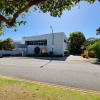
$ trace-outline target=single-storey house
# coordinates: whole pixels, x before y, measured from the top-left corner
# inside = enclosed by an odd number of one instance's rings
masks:
[[[34,51],[35,47],[39,47],[40,49],[40,53],[38,54],[44,53],[48,53],[52,51],[53,51],[53,54],[56,55],[62,55],[60,54],[64,55],[64,51],[65,53],[68,48],[68,40],[64,32],[59,32],[61,33],[53,33],[41,35],[36,36],[22,37],[22,44],[26,45],[27,47],[27,54],[34,54]]]

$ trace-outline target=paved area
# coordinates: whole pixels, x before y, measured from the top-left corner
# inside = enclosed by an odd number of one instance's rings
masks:
[[[18,57],[11,57],[1,58],[0,61],[0,75],[6,76],[19,78],[36,81],[44,82],[49,83],[62,85],[79,88],[87,89],[96,91],[100,91],[100,65],[96,64],[92,64],[89,62],[84,61],[80,56],[74,56],[70,55],[72,56],[61,58],[54,58],[53,62],[52,60],[51,62],[51,58],[36,58]]]
[[[71,55],[67,57],[69,58],[66,59],[67,62],[68,60],[75,61],[83,61],[85,59],[78,55]]]

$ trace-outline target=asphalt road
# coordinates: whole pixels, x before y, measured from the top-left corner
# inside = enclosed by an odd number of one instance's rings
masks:
[[[91,90],[100,91],[100,65],[91,64],[91,63],[80,60],[74,59],[65,60],[58,59],[60,60],[56,60],[50,61],[52,60],[37,59],[22,57],[9,57],[11,58],[5,57],[7,58],[1,58],[0,61],[0,75],[13,77],[25,79],[36,81],[51,83],[56,84],[62,85],[66,85],[72,87],[87,89]]]

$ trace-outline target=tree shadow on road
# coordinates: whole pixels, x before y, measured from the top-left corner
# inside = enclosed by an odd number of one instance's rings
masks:
[[[42,66],[39,67],[42,68],[50,63],[51,63],[52,60],[49,61],[49,62]]]
[[[100,61],[94,61],[96,62],[91,62],[91,64],[100,65]]]

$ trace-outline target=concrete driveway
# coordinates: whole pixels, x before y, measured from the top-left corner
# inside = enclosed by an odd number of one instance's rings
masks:
[[[0,75],[13,77],[25,79],[37,81],[51,83],[55,84],[64,85],[72,87],[87,89],[91,90],[100,91],[100,65],[92,64],[88,62],[85,62],[82,57],[75,55],[77,56],[70,55],[72,56],[60,58],[54,58],[53,62],[52,60],[51,62],[51,58],[37,58],[19,57],[11,57],[1,58],[0,61]]]

